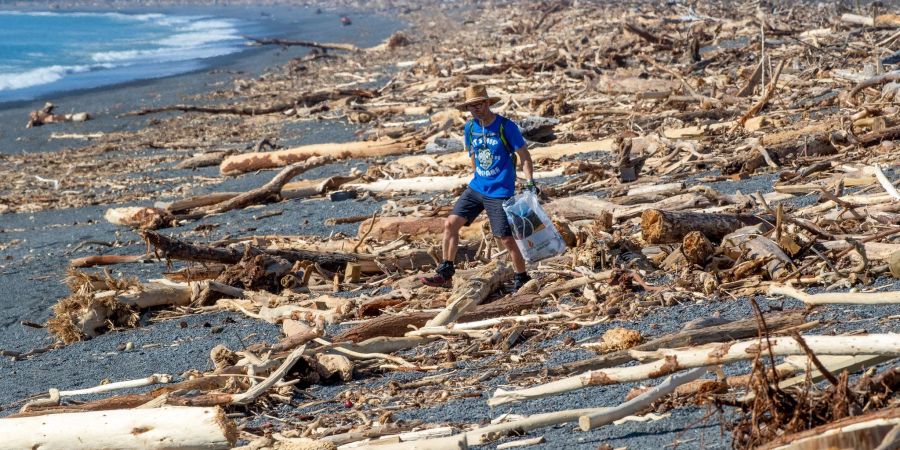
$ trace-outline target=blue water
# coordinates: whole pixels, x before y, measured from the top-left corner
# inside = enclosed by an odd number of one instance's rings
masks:
[[[52,92],[90,88],[127,81],[171,75],[201,68],[203,59],[232,53],[245,49],[243,35],[254,28],[254,24],[237,19],[195,15],[96,13],[74,12],[69,13],[0,11],[0,102],[29,99]]]

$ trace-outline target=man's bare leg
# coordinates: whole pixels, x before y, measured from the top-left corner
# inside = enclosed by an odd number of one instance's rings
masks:
[[[459,231],[465,224],[466,220],[464,217],[456,215],[450,215],[444,222],[444,226],[442,242],[442,254],[445,261],[455,261],[456,254],[458,249],[459,237]]]
[[[526,272],[526,264],[522,254],[513,237],[509,236],[499,238],[504,246],[509,252],[511,262],[515,273],[522,273]]]

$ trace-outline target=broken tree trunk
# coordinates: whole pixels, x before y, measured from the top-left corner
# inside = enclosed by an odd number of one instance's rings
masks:
[[[512,268],[506,263],[495,260],[479,269],[474,275],[464,280],[459,277],[454,285],[453,292],[446,308],[435,317],[427,322],[426,326],[434,327],[444,325],[454,322],[463,314],[478,305],[504,282],[512,278],[513,274]]]
[[[97,330],[110,324],[123,325],[120,321],[130,322],[128,318],[118,318],[118,316],[134,314],[131,309],[140,310],[160,306],[184,306],[190,304],[194,296],[200,289],[196,283],[167,283],[145,283],[131,286],[121,291],[108,290],[86,293],[77,292],[59,302],[54,308],[54,317],[48,320],[47,328],[66,343],[74,342],[84,337],[94,337],[100,334]]]
[[[104,218],[112,224],[128,226],[137,229],[153,230],[169,226],[175,218],[171,213],[165,210],[153,207],[121,207],[119,208],[111,208],[106,211]]]
[[[221,408],[163,407],[158,408],[113,410],[49,415],[44,416],[0,419],[0,433],[3,437],[4,448],[20,448],[56,450],[66,450],[112,448],[126,450],[137,449],[230,449],[239,435],[233,420],[227,418]]]
[[[706,213],[683,211],[664,211],[656,209],[647,209],[641,215],[641,226],[643,239],[649,243],[653,244],[681,242],[686,235],[694,230],[701,233],[711,241],[719,242],[725,236],[745,226],[759,224],[763,221],[755,216]]]
[[[300,162],[316,156],[329,156],[336,160],[342,160],[352,158],[363,158],[403,154],[408,152],[417,145],[415,140],[400,140],[396,141],[372,141],[341,143],[332,143],[308,145],[270,152],[253,152],[230,156],[223,161],[220,166],[221,175],[236,175],[257,170],[281,167]]]
[[[777,244],[770,239],[762,235],[759,226],[741,228],[723,238],[721,248],[723,253],[735,260],[765,260],[764,266],[770,278],[776,280],[789,273],[789,269],[792,264],[791,260]]]

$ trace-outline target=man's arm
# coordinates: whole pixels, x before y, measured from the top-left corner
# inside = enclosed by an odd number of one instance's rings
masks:
[[[516,150],[516,154],[518,155],[518,159],[522,162],[522,170],[528,183],[533,183],[533,162],[529,151],[526,144]]]

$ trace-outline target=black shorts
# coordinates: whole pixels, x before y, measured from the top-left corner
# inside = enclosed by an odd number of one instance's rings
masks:
[[[470,225],[474,220],[482,211],[486,210],[493,236],[506,237],[513,236],[512,230],[510,226],[502,205],[508,198],[488,198],[468,187],[467,187],[455,204],[451,214],[460,216],[466,219],[466,226]]]

